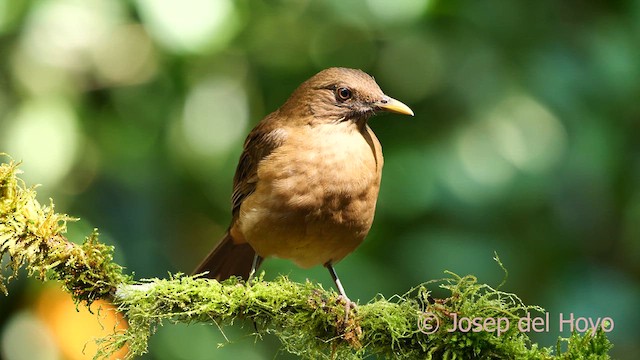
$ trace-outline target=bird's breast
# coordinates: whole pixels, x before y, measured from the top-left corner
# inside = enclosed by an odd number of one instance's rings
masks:
[[[291,259],[305,267],[328,261],[337,261],[353,250],[364,239],[372,223],[379,189],[383,161],[380,144],[368,127],[361,131],[354,123],[346,122],[338,124],[327,124],[287,130],[286,141],[258,165],[258,180],[256,191],[242,203],[241,213],[243,233],[258,253],[264,256],[273,255]]]
[[[335,217],[337,221],[358,221],[350,218],[350,211],[363,211],[367,214],[366,207],[374,208],[378,193],[382,164],[382,156],[378,141],[368,129],[363,133],[351,122],[337,124],[326,124],[313,127],[309,126],[294,132],[290,131],[286,143],[270,155],[258,170],[258,176],[268,195],[275,202],[273,208],[279,207],[283,211],[303,212],[307,217]]]

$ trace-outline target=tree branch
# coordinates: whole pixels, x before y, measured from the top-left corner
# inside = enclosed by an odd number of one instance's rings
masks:
[[[475,277],[448,273],[446,278],[422,284],[402,296],[395,296],[390,300],[379,297],[367,304],[360,305],[346,317],[345,308],[334,291],[327,291],[309,282],[302,284],[291,282],[285,276],[269,283],[258,277],[249,285],[234,278],[223,282],[178,274],[166,279],[133,280],[112,259],[113,248],[99,242],[96,230],[81,245],[70,242],[64,237],[67,221],[75,220],[66,215],[54,213],[53,202],[44,207],[37,202],[35,187],[27,187],[17,176],[19,171],[17,162],[11,160],[0,165],[0,261],[8,256],[8,264],[0,268],[0,290],[7,294],[6,284],[16,277],[21,266],[31,275],[43,280],[59,280],[76,302],[88,305],[98,299],[110,300],[127,319],[129,328],[99,341],[101,346],[96,358],[103,358],[128,344],[130,358],[146,352],[148,339],[163,321],[188,323],[197,322],[214,323],[221,326],[249,320],[255,323],[258,334],[275,334],[287,351],[308,359],[322,358],[359,359],[371,354],[398,359],[435,358],[542,359],[607,358],[611,346],[602,329],[595,334],[573,334],[568,338],[559,340],[556,348],[540,348],[515,326],[518,319],[530,313],[542,313],[543,308],[524,305],[517,296],[478,283]],[[501,333],[497,331],[445,331],[454,328],[454,321],[456,317],[506,319],[512,325]],[[441,287],[451,294],[446,299],[432,300],[428,287]],[[4,275],[6,269],[12,270],[9,276]],[[561,350],[561,344],[566,344],[566,350]]]

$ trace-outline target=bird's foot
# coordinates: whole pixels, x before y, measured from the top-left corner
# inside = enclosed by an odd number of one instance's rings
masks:
[[[347,324],[348,322],[351,311],[356,312],[356,303],[350,300],[347,296],[343,295],[339,295],[337,299],[338,302],[344,302],[345,304],[345,314],[344,323]]]
[[[344,302],[344,307],[345,315],[343,321],[338,320],[337,329],[342,338],[355,348],[358,349],[362,346],[361,342],[362,334],[362,330],[356,319],[357,309],[357,304],[344,295],[339,295],[337,299],[338,302]],[[353,316],[349,314],[353,312]]]

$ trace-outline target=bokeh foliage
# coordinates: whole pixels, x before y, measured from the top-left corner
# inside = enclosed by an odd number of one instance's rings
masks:
[[[505,288],[557,315],[561,312],[593,317],[613,317],[616,327],[611,336],[614,357],[627,358],[638,352],[640,291],[640,140],[640,3],[636,1],[589,2],[544,0],[539,2],[374,0],[338,1],[283,0],[279,1],[217,1],[0,0],[0,150],[24,161],[25,181],[45,184],[39,195],[55,197],[58,210],[82,217],[85,228],[69,229],[79,242],[94,226],[117,248],[116,259],[139,277],[163,277],[169,271],[189,272],[222,233],[228,221],[231,180],[244,135],[263,116],[279,106],[300,82],[327,66],[359,67],[375,76],[384,91],[410,105],[417,115],[411,119],[388,115],[370,122],[384,146],[386,163],[375,225],[365,244],[337,266],[350,297],[367,301],[379,293],[387,296],[403,293],[414,284],[440,276],[445,269],[478,275],[481,282],[500,283],[503,274],[491,261],[495,250],[511,273]],[[151,344],[152,358],[212,359],[212,344],[225,341],[216,329],[165,327]],[[39,295],[28,282],[12,283],[11,298],[0,297],[0,337],[8,335],[14,317],[26,311]],[[235,342],[217,352],[245,358],[273,358],[279,344],[254,344],[242,329],[226,334]],[[266,261],[267,278],[287,273],[292,279],[332,283],[323,269],[299,270],[286,261]],[[553,345],[560,332],[541,334],[542,345]],[[185,341],[193,342],[188,355],[180,353]]]

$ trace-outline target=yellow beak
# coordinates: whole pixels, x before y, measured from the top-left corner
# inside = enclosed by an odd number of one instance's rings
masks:
[[[383,97],[377,104],[377,107],[385,111],[397,113],[407,115],[414,116],[414,112],[405,104],[397,100],[387,96]]]

